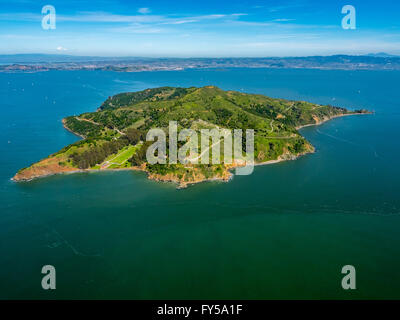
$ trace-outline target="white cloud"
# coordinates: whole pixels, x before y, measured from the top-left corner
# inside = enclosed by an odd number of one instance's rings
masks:
[[[269,12],[273,13],[274,12],[282,11],[290,9],[296,9],[294,8],[304,7],[304,4],[292,4],[290,5],[286,5],[271,7],[269,8]]]
[[[68,49],[61,46],[59,46],[55,49],[57,49],[57,51],[67,51]]]
[[[138,22],[149,23],[155,23],[166,18],[164,16],[150,15],[121,15],[104,12],[79,12],[79,14],[70,16],[58,14],[57,19],[59,21],[86,22],[101,23],[101,22],[110,23]]]
[[[179,25],[195,23],[200,23],[206,21],[217,21],[221,23],[234,21],[238,21],[238,18],[245,15],[244,13],[224,14],[214,14],[195,16],[187,16],[183,17],[169,16],[145,15],[129,16],[123,16],[101,13],[93,14],[95,13],[86,13],[85,16],[79,17],[85,21],[88,21],[88,18],[110,22],[130,22],[129,25],[108,29],[109,30],[115,32],[138,33],[166,33],[175,30],[171,28],[167,29],[163,26],[174,26],[178,27]]]
[[[168,30],[155,27],[144,25],[139,24],[135,23],[136,24],[132,24],[129,26],[122,27],[110,29],[110,31],[126,33],[146,34],[154,34],[166,32]]]
[[[149,8],[140,8],[139,7],[138,12],[142,14],[147,14],[151,12]]]
[[[0,20],[5,21],[41,21],[41,20],[43,16],[39,14],[36,14],[27,12],[23,13],[19,12],[17,13],[0,13]]]
[[[137,15],[124,15],[116,14],[100,11],[82,11],[72,15],[67,15],[57,14],[57,21],[68,22],[106,23],[122,23],[165,24],[181,24],[198,22],[206,20],[236,20],[243,16],[248,15],[245,13],[221,14],[212,14],[196,16],[158,15],[150,14],[151,10],[148,8],[140,8]],[[13,21],[41,21],[43,15],[26,12],[27,13],[0,13],[0,20]]]
[[[281,18],[279,18],[281,19],[275,19],[272,21],[279,22],[287,22],[296,20],[294,19]]]
[[[164,23],[165,24],[174,24],[178,25],[180,24],[191,23],[198,22],[198,20],[193,19],[191,20],[180,20],[172,21]]]

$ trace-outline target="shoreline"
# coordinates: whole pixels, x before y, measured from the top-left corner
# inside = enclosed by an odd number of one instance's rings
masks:
[[[129,168],[125,168],[107,169],[102,170],[100,169],[79,169],[68,171],[57,172],[45,174],[44,175],[36,176],[26,179],[15,179],[16,174],[14,177],[10,178],[11,181],[16,182],[29,182],[34,180],[48,177],[58,175],[64,175],[80,173],[93,173],[104,172],[125,171],[140,171],[147,172],[137,167],[133,167]]]
[[[77,136],[83,139],[86,139],[86,137],[75,132],[68,128],[65,123],[65,118],[63,118],[62,121],[63,128],[65,129],[76,136]]]
[[[363,115],[367,115],[374,114],[374,112],[354,112],[352,113],[340,114],[332,116],[333,117],[328,118],[316,123],[308,124],[296,127],[294,128],[297,130],[299,130],[303,128],[313,126],[317,126],[325,123],[333,119],[348,116]]]
[[[230,173],[228,177],[214,177],[206,179],[195,181],[183,182],[179,180],[175,179],[162,179],[158,176],[152,176],[152,174],[144,169],[140,167],[121,168],[109,169],[80,169],[68,171],[50,173],[42,175],[36,176],[26,179],[15,179],[15,176],[9,179],[12,181],[17,183],[20,182],[29,182],[38,179],[59,175],[66,175],[80,173],[92,173],[107,172],[130,171],[140,171],[146,173],[148,179],[153,180],[159,182],[174,183],[178,185],[176,189],[182,189],[194,184],[210,181],[216,181],[227,182],[233,179],[234,174],[230,171],[240,167],[245,167],[245,165],[237,165],[226,170]],[[314,153],[314,151],[310,151],[288,158],[277,159],[273,160],[269,160],[265,162],[257,163],[252,164],[254,167],[279,163],[281,162],[295,160],[304,155],[310,153]]]

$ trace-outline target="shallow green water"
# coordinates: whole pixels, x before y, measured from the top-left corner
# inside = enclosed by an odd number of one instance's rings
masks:
[[[341,71],[238,69],[223,71],[214,70],[126,74],[102,72],[54,72],[31,74],[0,74],[0,105],[3,115],[0,122],[0,298],[200,298],[215,299],[338,298],[400,298],[400,203],[399,192],[400,170],[398,164],[400,147],[399,72],[359,72]],[[316,146],[317,152],[294,161],[257,167],[251,176],[236,176],[229,183],[209,182],[178,190],[172,185],[147,180],[145,174],[136,172],[91,173],[55,176],[18,184],[8,180],[19,169],[78,139],[62,128],[60,120],[65,116],[95,109],[107,96],[120,92],[164,85],[198,86],[212,84],[222,88],[356,108],[376,109],[376,115],[346,117],[333,120],[321,126],[304,128],[301,132]],[[49,292],[41,289],[41,267],[46,264],[55,265],[57,272],[57,290]],[[355,265],[357,272],[357,290],[349,292],[341,288],[341,267],[348,264]]]

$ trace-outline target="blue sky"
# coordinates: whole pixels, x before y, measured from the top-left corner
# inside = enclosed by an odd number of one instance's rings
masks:
[[[394,54],[400,54],[400,1],[386,0],[375,1],[365,0],[332,1],[328,0],[273,0],[257,1],[235,0],[171,1],[149,0],[127,1],[47,0],[43,2],[36,0],[0,0],[0,54],[27,53],[57,53],[77,55],[118,56],[178,57],[242,57],[326,55],[333,54],[362,54],[382,51]],[[344,30],[341,26],[342,15],[341,8],[348,3],[356,8],[357,25],[355,30]],[[42,15],[41,10],[44,5],[53,5],[56,10],[56,30],[43,30],[41,26]]]

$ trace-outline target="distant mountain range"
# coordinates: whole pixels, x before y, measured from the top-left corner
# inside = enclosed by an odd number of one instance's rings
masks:
[[[352,70],[400,70],[400,56],[396,56],[381,52],[358,56],[344,55],[296,57],[275,57],[253,58],[156,58],[134,57],[106,57],[38,54],[28,54],[0,55],[0,72],[31,72],[55,70],[101,70],[127,72],[169,70],[178,70],[198,68],[232,68],[236,67],[257,68],[302,68]]]
[[[400,57],[400,56],[388,54],[384,52],[379,52],[381,53],[371,53],[366,56],[381,57]]]

